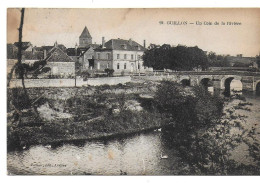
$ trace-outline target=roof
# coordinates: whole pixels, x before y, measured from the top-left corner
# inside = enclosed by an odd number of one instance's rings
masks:
[[[73,56],[78,56],[79,54],[77,51],[77,55],[76,54],[76,49],[74,48],[67,48],[66,52],[68,56]]]
[[[90,44],[89,46],[93,48],[94,49],[95,49],[101,46],[100,44]]]
[[[33,45],[29,42],[22,42],[22,50],[25,50],[29,47]],[[17,48],[19,44],[19,42],[16,42],[14,44]]]
[[[35,47],[35,50],[38,51],[42,51],[46,50],[47,52],[53,48],[53,46],[42,46],[40,47]]]
[[[23,50],[22,55],[23,60],[40,60],[44,58],[44,56],[43,51],[34,51],[36,52],[28,51],[24,51]]]
[[[80,36],[80,38],[92,38],[86,26],[85,27],[83,31]]]
[[[61,48],[57,47],[54,47],[48,52],[46,61],[49,62],[74,62]]]
[[[48,52],[55,46],[42,46],[40,47],[35,47],[33,48],[37,51],[42,51],[46,50]],[[56,45],[64,52],[66,52],[66,48],[67,49],[63,44],[60,44]]]
[[[97,50],[104,49],[120,50],[133,51],[145,51],[146,49],[141,45],[134,41],[130,39],[131,40],[116,39],[112,39],[105,43],[105,48],[100,48],[102,47],[97,48]]]

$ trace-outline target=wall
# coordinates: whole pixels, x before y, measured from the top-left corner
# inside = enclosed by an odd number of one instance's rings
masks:
[[[63,75],[65,78],[69,76],[69,75],[74,76],[75,74],[75,63],[73,62],[47,62],[46,67],[50,67],[51,69],[51,74],[54,75]]]
[[[68,87],[75,86],[75,80],[73,79],[25,79],[25,86],[26,88],[43,87]],[[10,88],[22,87],[22,84],[21,79],[12,79],[10,83]]]
[[[26,88],[43,87],[74,87],[75,85],[75,79],[25,79],[25,84]],[[78,87],[90,85],[93,86],[103,85],[106,84],[111,85],[115,85],[120,83],[123,84],[131,81],[131,77],[129,76],[125,76],[123,77],[114,77],[94,78],[90,78],[86,81],[82,81],[84,80],[81,78],[77,79],[77,83],[76,81]],[[12,79],[10,83],[10,88],[22,87],[22,84],[21,79]]]
[[[115,70],[115,74],[120,74],[123,72],[128,73],[132,72],[137,73],[139,72],[138,66],[138,62],[140,65],[140,72],[144,73],[142,72],[146,71],[144,70],[143,61],[141,57],[142,57],[143,53],[143,51],[139,51],[117,50],[113,50],[113,69]],[[117,69],[117,64],[119,63],[120,65],[120,69]],[[124,69],[124,65],[126,62],[126,69]],[[119,60],[117,57],[118,53],[119,55]],[[140,58],[138,60],[138,56],[139,54]],[[126,55],[126,60],[124,56],[124,55]],[[131,56],[131,55],[133,55],[133,60]]]
[[[90,78],[86,81],[83,81],[83,79],[77,79],[77,86],[84,86],[89,85],[93,86],[106,85],[104,84],[111,85],[116,85],[120,83],[123,84],[131,81],[131,77],[129,76],[125,76],[123,77],[111,77],[95,78]]]

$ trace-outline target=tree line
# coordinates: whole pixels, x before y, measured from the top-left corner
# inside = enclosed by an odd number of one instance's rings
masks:
[[[152,44],[147,48],[149,49],[144,52],[143,58],[144,62],[144,66],[152,67],[156,70],[168,69],[175,70],[191,70],[201,68],[202,70],[206,70],[207,69],[209,65],[206,53],[201,49],[196,46],[195,47],[191,47],[183,46],[179,45],[175,47],[173,47],[167,44],[160,46]]]
[[[228,55],[219,55],[212,51],[207,53],[201,49],[197,46],[191,47],[183,46],[185,45],[172,46],[168,44],[159,45],[151,44],[148,48],[144,53],[143,58],[144,62],[144,66],[152,67],[156,70],[170,69],[172,70],[183,71],[183,70],[187,71],[199,69],[206,70],[210,67],[231,67],[231,64],[228,59]],[[241,63],[236,63],[233,67],[249,67],[250,64],[248,65]],[[256,56],[257,64],[260,65],[260,56]]]

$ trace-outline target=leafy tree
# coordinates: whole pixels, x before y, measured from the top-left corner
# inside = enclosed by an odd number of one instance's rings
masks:
[[[209,61],[209,66],[214,67],[231,67],[230,63],[228,61],[228,57],[226,56],[220,55],[216,55],[216,53],[214,52],[209,52],[207,56]]]
[[[178,152],[183,161],[188,164],[190,170],[186,174],[226,175],[235,174],[259,174],[260,153],[259,144],[256,134],[255,129],[248,130],[243,127],[246,122],[243,116],[235,115],[234,110],[226,109],[223,114],[223,100],[219,97],[211,94],[202,87],[198,86],[188,90],[184,88],[180,85],[170,81],[163,81],[159,86],[155,96],[155,105],[162,116],[162,119],[167,127],[163,128],[163,138],[167,143],[168,146],[173,146]],[[249,151],[252,158],[254,158],[256,165],[246,165],[236,163],[231,157],[231,151],[244,141],[249,147]],[[247,105],[245,102],[239,107]],[[238,133],[233,133],[235,129]],[[185,174],[185,172],[180,172],[181,174]]]
[[[197,68],[201,67],[203,70],[207,69],[208,65],[208,60],[206,55],[203,50],[202,50],[196,46],[194,47],[190,47],[182,46],[172,47],[167,44],[165,44],[161,46],[155,45],[150,45],[143,55],[144,65],[150,67],[154,67],[152,68],[160,70],[164,69],[181,70],[194,70],[192,69]]]
[[[103,70],[106,72],[108,77],[109,77],[113,76],[114,70],[114,69],[105,68],[107,69]]]

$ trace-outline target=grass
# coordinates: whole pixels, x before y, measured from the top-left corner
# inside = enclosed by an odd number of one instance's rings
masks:
[[[151,104],[143,102],[140,98],[136,88],[138,88],[139,93],[149,93],[148,89],[138,84],[129,83],[125,85],[110,86],[108,85],[86,88],[39,88],[27,89],[32,101],[38,100],[34,103],[42,113],[40,121],[35,119],[27,103],[23,100],[22,93],[17,89],[8,89],[8,100],[10,101],[12,97],[19,98],[19,105],[20,109],[25,107],[24,112],[19,116],[9,104],[8,111],[9,115],[7,128],[8,146],[8,151],[17,150],[30,147],[31,145],[42,144],[50,144],[60,142],[66,142],[78,140],[86,140],[110,137],[129,134],[137,133],[141,131],[150,130],[161,127],[160,116],[150,110],[146,110],[146,106]],[[133,101],[137,104],[141,103],[139,107],[144,110],[130,110],[129,108],[132,103],[128,101]],[[62,118],[62,114],[70,114],[71,118]],[[122,89],[131,91],[126,93],[121,91]],[[23,106],[23,102],[27,104],[26,106]],[[43,105],[45,109],[42,110]]]

